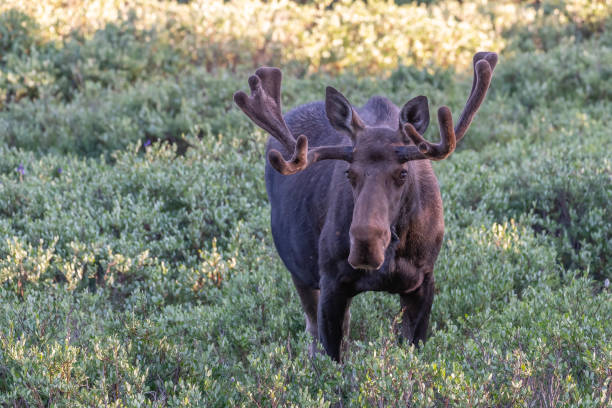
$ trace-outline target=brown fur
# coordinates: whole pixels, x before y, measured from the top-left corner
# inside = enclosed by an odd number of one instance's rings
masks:
[[[283,117],[280,107],[280,69],[260,68],[249,80],[251,96],[237,91],[234,100],[252,120],[272,135],[267,148],[266,185],[271,204],[272,232],[279,255],[291,273],[305,313],[307,331],[320,341],[327,354],[339,362],[342,339],[348,335],[350,316],[349,306],[352,297],[365,291],[383,291],[399,294],[402,313],[401,336],[414,344],[425,340],[434,292],[434,264],[441,247],[444,231],[443,208],[438,184],[429,160],[440,160],[448,157],[467,130],[487,91],[497,59],[495,53],[477,53],[474,58],[474,81],[470,95],[456,127],[453,127],[450,110],[446,107],[439,108],[440,144],[429,143],[422,136],[429,123],[429,111],[426,97],[419,96],[407,102],[401,110],[385,98],[375,96],[361,108],[354,108],[339,91],[327,87],[325,104],[313,103],[296,108]]]

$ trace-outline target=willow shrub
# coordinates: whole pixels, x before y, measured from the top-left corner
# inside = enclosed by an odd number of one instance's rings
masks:
[[[544,1],[540,7],[512,2],[464,2],[444,1],[429,5],[415,4],[396,5],[387,1],[342,1],[331,4],[324,0],[303,4],[287,0],[269,3],[258,0],[212,1],[194,1],[184,4],[169,2],[99,0],[84,2],[47,2],[43,8],[33,3],[10,0],[0,5],[0,45],[4,51],[0,63],[0,107],[23,98],[59,97],[68,101],[81,92],[103,88],[122,89],[139,80],[154,77],[179,77],[194,66],[201,66],[209,72],[227,66],[234,70],[262,65],[279,65],[292,74],[350,72],[360,74],[388,75],[402,65],[428,68],[435,66],[463,71],[469,67],[473,52],[485,49],[501,51],[505,46],[507,55],[516,54],[517,50],[548,50],[561,41],[576,37],[587,38],[605,31],[610,22],[610,11],[598,2],[585,1]]]
[[[514,20],[513,11],[519,6],[494,7],[483,2],[462,4],[451,0],[428,6],[416,4],[396,5],[388,1],[337,1],[330,7],[330,0],[322,0],[301,4],[288,0],[269,2],[259,0],[211,1],[191,1],[185,4],[170,2],[100,0],[65,4],[59,1],[47,2],[43,8],[32,4],[10,0],[3,4],[0,11],[15,9],[30,16],[40,27],[38,35],[43,42],[64,41],[71,39],[76,31],[87,38],[108,26],[130,18],[134,19],[136,29],[157,36],[156,43],[163,47],[167,43],[179,49],[183,57],[211,68],[222,66],[277,64],[299,66],[298,70],[310,72],[325,71],[334,73],[349,70],[365,73],[373,73],[393,69],[399,64],[416,65],[434,64],[444,66],[465,66],[476,48],[499,49],[505,44],[499,31]],[[494,8],[503,20],[493,21],[490,10]]]
[[[144,43],[154,41],[156,52],[168,47],[179,50],[183,60],[201,64],[210,69],[222,66],[277,64],[294,67],[296,72],[337,72],[350,71],[370,74],[390,71],[400,65],[467,67],[472,54],[479,49],[501,50],[510,39],[519,48],[531,50],[541,48],[547,49],[569,35],[588,37],[609,27],[610,11],[603,1],[581,0],[547,0],[533,4],[510,1],[489,3],[483,0],[472,2],[442,1],[426,4],[419,2],[397,5],[390,1],[318,0],[302,4],[289,0],[267,2],[260,0],[161,2],[146,0],[117,1],[107,0],[64,2],[57,0],[46,2],[43,8],[35,3],[7,0],[0,7],[0,27],[11,28],[25,15],[38,29],[27,23],[20,28],[44,43],[69,41],[76,34],[88,38],[109,25],[132,19],[135,29],[144,33]],[[13,43],[27,49],[32,41]],[[87,68],[75,63],[75,69]]]
[[[438,2],[430,7],[376,2],[341,2],[324,12],[325,3],[237,1],[225,3],[228,18],[239,38],[219,18],[222,2],[129,2],[103,1],[35,4],[8,0],[1,5],[0,35],[11,32],[10,43],[2,36],[1,82],[6,95],[0,118],[0,406],[270,406],[325,407],[342,402],[344,406],[607,406],[612,398],[611,237],[610,93],[610,34],[603,29],[607,16],[596,1],[542,1],[540,8],[514,2],[492,6]],[[408,11],[442,27],[450,16],[463,22],[447,28],[468,41],[491,20],[507,42],[488,97],[459,150],[448,160],[435,164],[445,205],[446,236],[436,269],[436,290],[429,341],[418,350],[401,343],[392,332],[393,322],[400,317],[397,297],[369,292],[353,300],[349,350],[341,367],[321,354],[310,360],[302,313],[290,277],[276,256],[270,237],[263,176],[265,134],[253,128],[231,101],[233,91],[246,88],[246,66],[234,72],[205,64],[223,55],[220,65],[278,60],[287,62],[283,96],[285,109],[323,97],[325,84],[338,87],[357,105],[376,93],[389,96],[397,105],[420,93],[429,96],[432,110],[445,103],[458,115],[472,81],[431,54],[438,66],[384,66],[384,57],[396,52],[373,27],[373,10],[385,6],[391,33]],[[355,12],[341,22],[350,26],[358,16],[377,41],[363,59],[346,43],[358,70],[390,69],[375,77],[319,72],[296,79],[295,72],[345,69],[342,54],[309,63],[308,48],[284,55],[282,29],[306,31],[299,21],[313,18],[313,27],[333,27],[340,10]],[[251,25],[237,17],[239,7],[281,26]],[[470,64],[470,46],[444,54]],[[438,47],[437,39],[423,43],[422,51]],[[207,37],[195,28],[215,30],[217,37]],[[268,39],[262,54],[254,37]],[[435,122],[426,137],[436,140]],[[521,46],[509,40],[520,34]],[[590,33],[577,39],[576,29]]]
[[[267,207],[262,180],[264,134],[247,126],[224,127],[225,108],[211,105],[203,122],[217,123],[228,133],[184,137],[191,146],[180,156],[176,146],[140,139],[105,156],[91,158],[73,151],[1,149],[0,159],[0,294],[1,298],[0,397],[3,404],[244,406],[326,406],[341,400],[348,405],[393,405],[399,400],[427,406],[446,404],[485,406],[555,402],[559,406],[600,406],[608,396],[611,345],[609,272],[609,163],[604,113],[609,109],[587,99],[580,109],[558,99],[553,106],[537,106],[533,114],[541,120],[516,129],[511,143],[496,141],[497,133],[476,125],[467,137],[492,137],[477,151],[468,148],[436,166],[444,197],[447,234],[436,270],[438,291],[432,316],[432,337],[420,351],[399,344],[391,328],[399,308],[395,296],[366,293],[354,300],[350,351],[342,368],[321,356],[310,362],[303,317],[289,277],[275,255],[268,230]],[[375,90],[389,90],[395,100],[424,77],[417,71],[404,70],[400,82],[360,80],[350,76],[328,79],[336,85],[351,86],[351,98],[361,103]],[[323,91],[320,82],[287,78],[285,87],[290,106],[311,99]],[[422,85],[435,102],[450,98],[452,106],[461,106],[466,83]],[[234,88],[242,82],[232,77],[213,79],[203,74],[218,89]],[[495,108],[505,116],[517,102],[515,96],[499,101]],[[580,121],[581,127],[558,127],[557,115]],[[480,113],[478,119],[493,128],[496,119]],[[138,97],[129,89],[117,101]],[[66,114],[78,105],[63,104]],[[577,252],[571,242],[577,238],[581,245]],[[559,201],[559,191],[566,193],[567,201]],[[563,204],[571,218],[565,222]],[[113,94],[107,93],[109,110]]]

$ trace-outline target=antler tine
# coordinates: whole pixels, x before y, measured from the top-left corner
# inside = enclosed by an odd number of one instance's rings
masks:
[[[265,130],[272,136],[281,142],[288,152],[293,153],[296,147],[296,141],[287,126],[281,112],[280,90],[282,78],[282,72],[277,68],[265,67],[261,67],[248,80],[251,91],[251,96],[247,96],[245,92],[239,91],[234,94],[234,101],[252,121]]]
[[[268,152],[268,159],[271,165],[280,173],[284,175],[289,175],[294,174],[305,169],[313,163],[323,160],[343,160],[348,162],[352,161],[353,146],[321,146],[308,150],[308,139],[302,134],[297,141],[296,152],[290,160],[286,161],[278,151],[273,149]]]
[[[498,61],[498,57],[496,53],[492,52],[477,52],[473,58],[473,79],[472,86],[468,99],[473,94],[476,84],[477,80],[476,71],[476,65],[478,61],[484,59],[488,62],[491,67],[491,71],[493,71]]]
[[[457,142],[464,136],[474,116],[484,99],[492,78],[492,72],[496,65],[498,58],[495,52],[477,52],[473,58],[474,70],[474,77],[471,91],[465,106],[460,116],[457,126],[453,129],[452,115],[450,109],[444,105],[438,109],[438,117],[440,129],[440,143],[433,144],[425,140],[416,130],[412,124],[407,123],[402,130],[414,143],[414,145],[397,147],[396,151],[401,162],[424,159],[437,160],[445,159],[455,150]]]
[[[496,53],[492,52],[477,52],[473,59],[473,66],[474,70],[472,88],[465,106],[459,118],[455,131],[457,141],[460,141],[468,129],[475,114],[484,100],[491,81],[492,73],[498,61],[498,57]]]
[[[414,145],[397,147],[396,151],[401,162],[416,160],[426,159],[435,160],[442,160],[449,156],[456,148],[456,139],[452,124],[452,116],[449,108],[445,106],[438,108],[438,119],[440,127],[440,142],[437,144],[433,144],[425,140],[412,124],[408,123],[402,128],[403,133],[409,137],[413,141]]]
[[[308,138],[304,135],[300,135],[296,140],[287,126],[282,115],[280,95],[282,74],[279,68],[261,67],[248,80],[251,91],[251,97],[241,91],[234,93],[234,101],[249,118],[281,143],[288,152],[293,154],[289,160],[285,160],[283,156],[278,150],[272,149],[268,152],[268,159],[271,165],[280,173],[286,175],[293,174],[303,170],[311,164],[321,160],[340,159],[338,160],[352,161],[352,146],[323,146],[308,150]]]

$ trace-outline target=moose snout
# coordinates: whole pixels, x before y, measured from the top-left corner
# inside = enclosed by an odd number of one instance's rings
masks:
[[[351,266],[356,269],[376,270],[381,267],[384,261],[386,248],[389,244],[391,236],[390,230],[376,226],[352,226],[349,232],[351,246],[348,261]]]

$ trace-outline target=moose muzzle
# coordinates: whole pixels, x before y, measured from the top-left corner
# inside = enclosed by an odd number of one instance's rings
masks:
[[[355,269],[376,270],[380,268],[384,262],[386,249],[389,244],[391,236],[389,228],[382,225],[352,225],[349,232],[350,240],[350,251],[348,259],[349,264]]]

